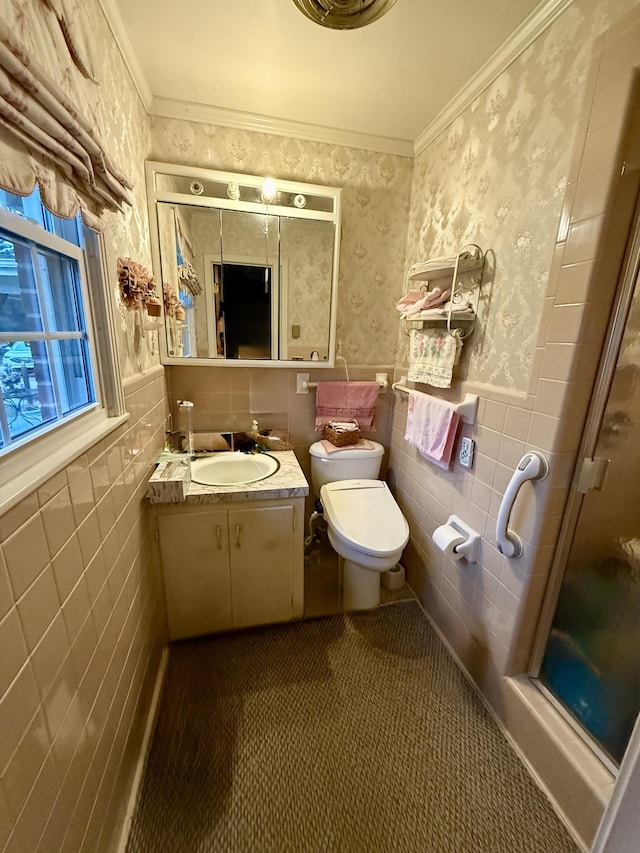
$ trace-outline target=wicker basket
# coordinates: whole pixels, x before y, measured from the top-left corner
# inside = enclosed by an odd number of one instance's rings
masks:
[[[361,435],[359,429],[341,432],[337,432],[328,425],[326,425],[324,429],[325,438],[334,445],[338,447],[344,447],[356,444],[360,441]]]

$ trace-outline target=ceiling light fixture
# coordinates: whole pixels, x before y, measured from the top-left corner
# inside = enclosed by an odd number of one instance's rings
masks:
[[[334,29],[353,29],[365,26],[373,22],[382,16],[395,4],[396,0],[293,0],[294,4],[306,17],[323,26]]]

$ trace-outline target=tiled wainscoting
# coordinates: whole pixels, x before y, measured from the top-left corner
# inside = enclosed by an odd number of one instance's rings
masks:
[[[477,424],[461,430],[477,442],[475,462],[471,472],[456,464],[446,473],[425,462],[403,439],[406,419],[406,401],[395,395],[388,479],[411,527],[411,539],[403,558],[412,587],[439,629],[583,841],[590,845],[615,780],[528,679],[512,677],[527,672],[530,653],[605,336],[640,179],[637,169],[622,168],[622,163],[634,163],[640,141],[637,69],[640,58],[640,9],[636,8],[596,41],[568,180],[527,394],[464,381],[449,394],[454,401],[467,391],[480,394]],[[521,490],[510,523],[524,541],[524,555],[516,561],[503,557],[495,546],[495,526],[500,501],[515,466],[526,450],[540,450],[550,462],[549,478]],[[484,536],[478,564],[454,563],[435,548],[430,535],[453,511]]]
[[[162,445],[166,401],[162,369],[157,369],[124,385],[129,421],[79,457],[0,518],[0,644],[4,661],[0,676],[0,847],[9,853],[36,849],[44,853],[106,849],[120,829],[137,760],[164,640],[164,630],[150,563],[144,506],[147,477]]]
[[[479,404],[477,425],[465,425],[460,433],[471,437],[478,443],[472,472],[456,463],[448,473],[435,468],[404,441],[407,399],[395,398],[388,480],[409,523],[412,536],[403,556],[409,583],[458,660],[484,693],[497,717],[561,811],[583,840],[591,840],[613,789],[613,777],[526,676],[512,679],[510,674],[526,672],[529,651],[535,630],[575,456],[551,452],[539,433],[531,411],[522,406],[526,398],[495,390],[492,397],[486,388]],[[510,523],[524,541],[524,554],[519,560],[508,560],[494,547],[498,506],[514,468],[526,449],[540,449],[551,464],[548,479],[521,491]],[[457,514],[483,536],[478,563],[454,562],[437,549],[430,537],[437,526],[444,523],[451,512]],[[467,384],[464,391],[483,393],[482,387]]]

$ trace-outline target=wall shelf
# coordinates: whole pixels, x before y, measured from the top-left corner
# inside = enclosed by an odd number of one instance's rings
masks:
[[[433,259],[414,264],[409,268],[408,281],[430,281],[453,276],[456,263],[456,257]],[[478,271],[482,269],[484,262],[484,255],[480,250],[473,252],[461,252],[458,264],[458,274],[464,274]]]
[[[419,312],[413,315],[402,315],[401,319],[403,322],[406,335],[413,329],[421,329],[430,327],[445,326],[451,329],[461,329],[462,332],[461,337],[463,340],[472,333],[476,318],[475,312],[463,311],[457,311],[453,310],[450,315],[446,311],[430,314],[423,312]]]
[[[451,287],[450,309],[438,308],[412,314],[404,312],[400,317],[405,332],[408,336],[411,330],[442,326],[450,331],[459,330],[460,339],[464,340],[472,334],[476,318],[480,291],[484,269],[485,255],[482,249],[475,244],[469,244],[461,249],[455,257],[432,259],[411,265],[408,274],[408,282],[425,281],[421,288],[429,292],[428,282],[450,278],[450,285],[440,282],[439,287]],[[456,311],[456,305],[466,309]]]

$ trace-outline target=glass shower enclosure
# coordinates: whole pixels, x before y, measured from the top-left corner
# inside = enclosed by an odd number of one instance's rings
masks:
[[[539,642],[532,675],[613,771],[619,766],[640,708],[640,230],[637,225],[595,390],[577,474],[570,496],[557,560],[565,564],[554,613],[540,629],[548,631],[544,645]]]

